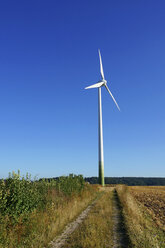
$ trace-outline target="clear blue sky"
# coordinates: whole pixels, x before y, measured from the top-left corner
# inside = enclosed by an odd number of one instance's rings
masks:
[[[109,86],[121,109],[120,113],[106,91],[102,89],[103,105],[103,117],[105,176],[146,176],[165,177],[165,171],[165,17],[164,13],[165,2],[160,0],[144,0],[134,1],[130,0],[84,1],[74,0],[56,1],[52,0],[48,1],[39,0],[17,1],[7,0],[0,3],[0,177],[6,177],[9,171],[20,169],[22,174],[28,172],[39,177],[51,177],[73,173],[88,176],[97,176],[98,172],[97,89],[84,90],[85,87],[100,80],[98,48],[100,48],[102,56],[105,78],[110,81]]]

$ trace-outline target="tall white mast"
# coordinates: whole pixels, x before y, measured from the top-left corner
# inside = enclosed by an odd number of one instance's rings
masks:
[[[103,187],[104,185],[104,161],[103,144],[103,133],[102,116],[102,106],[101,91],[101,87],[99,87],[98,90],[98,140],[99,138],[98,142],[98,146],[99,152],[98,151],[99,159],[99,185],[100,183]]]

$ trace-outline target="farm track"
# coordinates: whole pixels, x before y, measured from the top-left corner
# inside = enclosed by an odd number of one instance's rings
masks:
[[[113,248],[131,248],[131,243],[128,235],[127,232],[122,211],[122,206],[119,199],[116,189],[113,189],[113,199],[112,197],[113,214],[112,218],[113,224]],[[52,248],[62,248],[70,237],[71,235],[87,217],[90,211],[95,204],[98,199],[96,199],[79,215],[77,219],[66,226],[62,234],[54,240],[50,242],[49,247]],[[104,189],[103,191],[109,191],[108,189]]]
[[[122,206],[120,202],[120,200],[117,193],[116,189],[114,189],[113,194],[113,241],[114,243],[113,248],[131,248],[131,244],[127,231],[122,212]]]
[[[76,220],[67,225],[62,233],[59,237],[55,238],[55,240],[51,241],[49,245],[50,248],[62,248],[65,243],[70,236],[78,227],[83,221],[87,216],[90,211],[95,204],[98,199],[99,198],[97,198],[76,218]]]

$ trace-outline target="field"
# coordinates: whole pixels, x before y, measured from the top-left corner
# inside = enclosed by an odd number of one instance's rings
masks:
[[[116,247],[127,248],[165,248],[165,186],[136,186],[114,185],[103,187],[96,185],[90,185],[85,182],[82,176],[71,175],[67,177],[62,177],[55,180],[32,180],[30,176],[21,177],[19,173],[13,173],[5,180],[0,180],[0,248],[38,248],[43,247],[56,248],[75,248],[112,248]]]
[[[152,216],[154,220],[161,228],[165,230],[165,186],[153,187],[155,186],[146,187],[142,187],[138,186],[140,187],[132,187],[132,189],[131,191],[136,200],[145,206],[149,212]]]

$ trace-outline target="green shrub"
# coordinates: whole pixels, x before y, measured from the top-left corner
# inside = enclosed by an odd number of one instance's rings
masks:
[[[16,222],[20,216],[26,219],[29,213],[35,210],[43,210],[51,203],[56,201],[54,192],[56,192],[66,196],[70,197],[74,194],[80,194],[84,187],[85,183],[83,178],[81,175],[77,176],[72,174],[66,177],[61,177],[55,180],[55,179],[48,180],[44,179],[40,180],[32,180],[30,175],[28,173],[25,178],[24,176],[20,177],[20,172],[17,173],[13,172],[9,174],[9,177],[5,180],[0,180],[0,212],[1,216],[7,216],[11,218]]]

